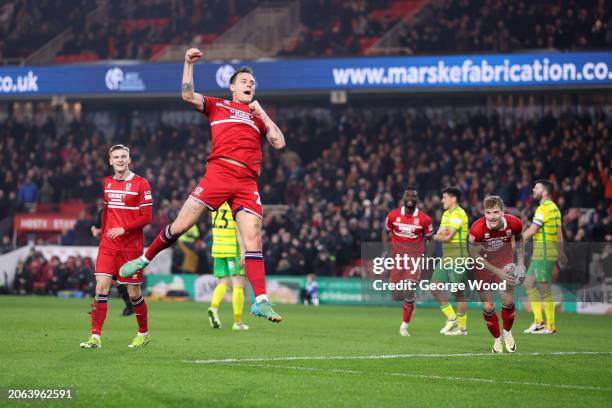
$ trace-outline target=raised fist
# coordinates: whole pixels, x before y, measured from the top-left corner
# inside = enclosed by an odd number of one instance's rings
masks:
[[[191,48],[186,51],[185,57],[185,61],[190,64],[192,64],[196,62],[203,57],[202,53],[199,49],[195,48]]]

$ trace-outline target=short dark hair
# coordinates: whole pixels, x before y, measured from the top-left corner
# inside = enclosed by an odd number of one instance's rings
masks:
[[[246,73],[251,74],[254,78],[254,72],[251,67],[247,66],[243,66],[234,72],[230,78],[230,84],[234,84],[237,77],[240,73]]]
[[[413,186],[414,185],[410,185],[405,188],[404,192],[411,191],[416,191],[418,194],[418,190],[417,187]]]
[[[547,191],[548,195],[552,195],[554,190],[554,186],[553,182],[547,179],[539,179],[535,181],[535,184],[541,184],[544,188]]]
[[[460,188],[456,186],[448,186],[442,190],[442,194],[446,194],[452,196],[454,196],[457,200],[458,203],[461,200],[462,196],[462,192]]]

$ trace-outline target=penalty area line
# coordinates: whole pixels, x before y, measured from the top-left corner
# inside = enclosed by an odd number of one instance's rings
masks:
[[[549,387],[567,389],[612,392],[612,388],[608,387],[586,386],[566,384],[543,383],[506,380],[500,380],[477,378],[467,377],[447,376],[390,372],[381,372],[376,374],[399,377],[405,377],[430,380],[474,382],[494,384],[517,385],[526,386]],[[225,363],[231,366],[245,366],[249,367],[294,370],[316,372],[331,373],[352,374],[368,376],[373,373],[358,370],[346,369],[327,369],[295,366],[279,365],[257,364]]]
[[[452,358],[475,357],[495,357],[515,355],[522,356],[560,356],[583,355],[611,355],[612,351],[569,351],[567,352],[528,352],[506,353],[495,354],[491,353],[463,353],[441,354],[401,354],[379,355],[349,356],[297,356],[275,357],[247,358],[242,359],[238,358],[195,360],[183,360],[183,362],[194,364],[217,364],[240,363],[263,362],[286,361],[303,361],[326,360],[351,360],[384,359],[432,358]]]

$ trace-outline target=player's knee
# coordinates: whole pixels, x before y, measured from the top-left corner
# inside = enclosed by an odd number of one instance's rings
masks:
[[[110,291],[110,286],[111,286],[110,282],[101,282],[99,280],[96,284],[96,294],[108,294]]]
[[[406,297],[404,292],[402,291],[395,291],[393,292],[392,293],[392,299],[395,301],[403,301],[405,298]]]
[[[139,285],[127,285],[128,294],[130,298],[130,299],[134,300],[137,299],[142,296],[141,290]]]
[[[495,307],[493,303],[488,303],[488,302],[483,304],[483,311],[486,313],[490,313],[494,311],[495,309]]]
[[[261,250],[262,246],[261,234],[258,232],[250,232],[248,233],[243,235],[244,240],[245,244],[247,250]]]

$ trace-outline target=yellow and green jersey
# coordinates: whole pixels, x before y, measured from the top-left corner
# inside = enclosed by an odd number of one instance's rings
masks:
[[[236,228],[231,209],[228,203],[226,202],[215,211],[211,213],[212,221],[212,236],[213,240],[212,253],[213,258],[233,258],[241,256],[238,242],[236,235]]]
[[[449,242],[442,242],[442,253],[443,257],[463,257],[467,256],[467,250],[466,245],[469,228],[469,219],[464,209],[458,206],[452,210],[445,210],[441,218],[440,229],[448,227],[456,231]]]
[[[561,232],[561,221],[562,219],[560,211],[556,204],[551,200],[546,200],[537,208],[532,222],[540,228],[533,237],[534,244],[533,255],[532,259],[537,260],[543,260],[556,261],[558,253],[557,248],[558,236]]]

